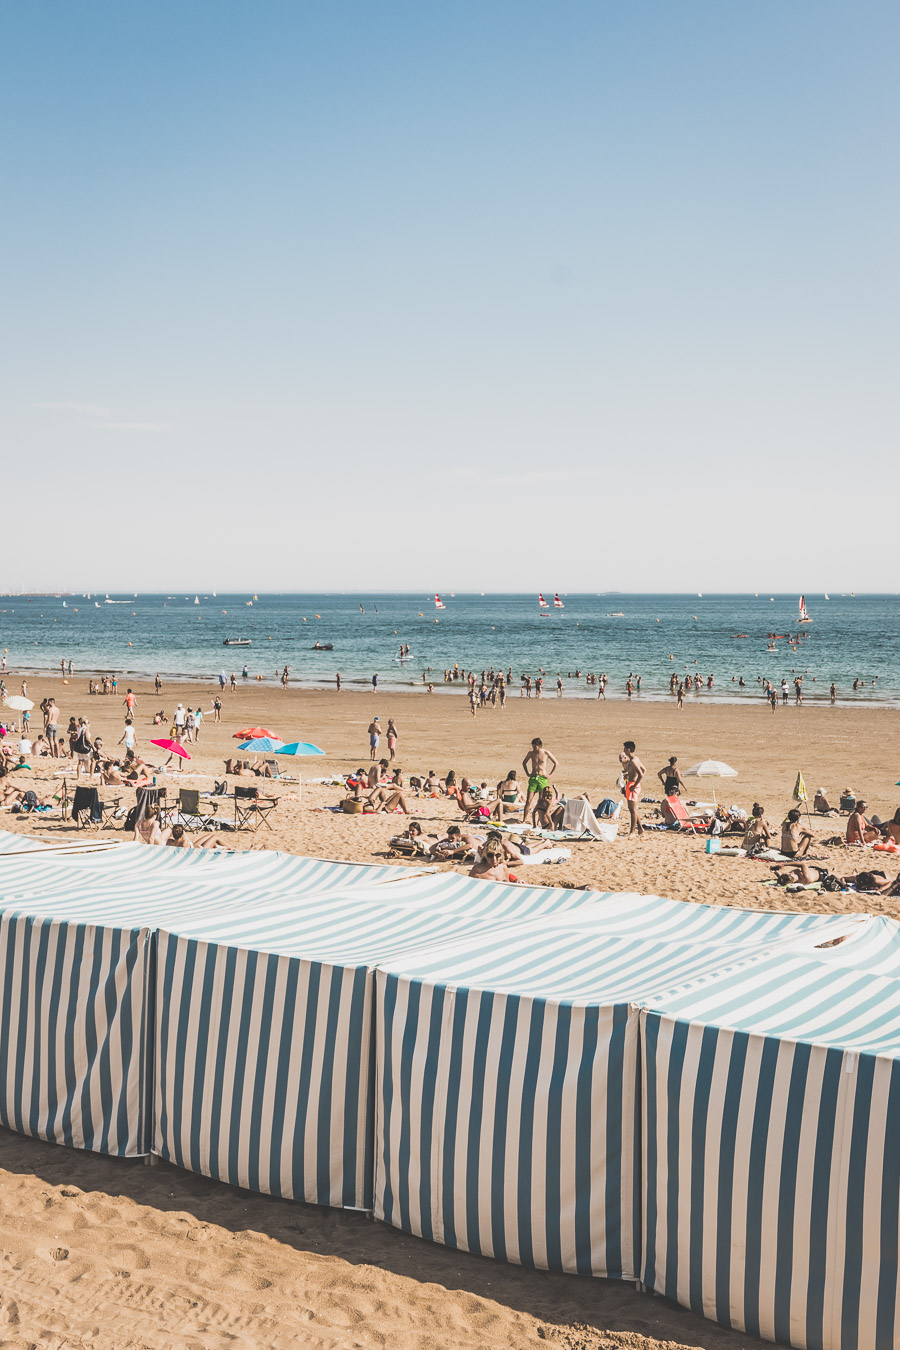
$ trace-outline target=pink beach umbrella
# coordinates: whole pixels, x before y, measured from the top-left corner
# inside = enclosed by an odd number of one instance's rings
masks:
[[[151,740],[150,743],[170,752],[170,760],[172,755],[185,760],[190,760],[191,757],[179,742],[171,739],[161,739],[159,740]]]

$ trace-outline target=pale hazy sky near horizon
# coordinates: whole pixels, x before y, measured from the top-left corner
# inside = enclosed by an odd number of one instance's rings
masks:
[[[882,590],[894,587],[898,419],[900,7],[892,3],[553,0],[482,0],[449,5],[345,0],[41,5],[9,0],[0,7],[2,332],[5,562],[0,589],[497,590]]]

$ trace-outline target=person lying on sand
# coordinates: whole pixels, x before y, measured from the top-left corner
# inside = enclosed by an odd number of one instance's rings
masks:
[[[444,838],[437,841],[431,845],[429,852],[432,857],[439,861],[445,861],[463,859],[468,854],[477,854],[478,849],[485,841],[485,836],[470,833],[462,830],[459,825],[450,825]]]
[[[410,856],[418,855],[429,856],[429,837],[425,836],[421,823],[413,819],[405,831],[399,835],[392,837],[389,842],[391,847]]]
[[[193,841],[189,839],[183,825],[175,824],[171,829],[169,836],[165,841],[165,846],[174,848],[189,849],[196,847],[203,848],[228,847],[211,832],[195,835]]]
[[[803,862],[786,870],[777,865],[772,869],[776,876],[776,880],[779,886],[785,886],[793,884],[809,885],[822,880],[828,873],[829,869]]]
[[[509,861],[522,863],[525,858],[533,857],[556,847],[553,843],[544,841],[536,841],[530,844],[526,844],[520,835],[513,835],[505,838],[497,831],[490,831],[487,837],[487,842],[500,842],[503,848],[504,854]]]
[[[100,780],[102,785],[131,785],[127,777],[122,773],[119,765],[113,760],[105,760],[102,765],[100,773]]]
[[[389,786],[380,786],[370,793],[366,799],[367,806],[376,813],[401,810],[404,814],[410,814],[410,809],[401,791],[393,789]]]
[[[787,816],[782,826],[781,837],[781,851],[785,856],[793,858],[800,858],[805,856],[814,837],[811,831],[800,825],[800,811],[795,808],[788,812]]]
[[[26,788],[19,789],[10,783],[5,783],[0,786],[0,806],[9,807],[23,804],[26,793],[34,790]],[[38,797],[36,801],[36,805],[53,805],[52,798]]]

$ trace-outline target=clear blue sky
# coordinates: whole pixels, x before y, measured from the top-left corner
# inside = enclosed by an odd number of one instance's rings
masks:
[[[8,0],[0,9],[2,438],[5,475],[3,588],[490,589],[882,589],[894,586],[897,522],[900,133],[900,7],[887,3],[501,0],[441,4],[197,0],[53,4]]]

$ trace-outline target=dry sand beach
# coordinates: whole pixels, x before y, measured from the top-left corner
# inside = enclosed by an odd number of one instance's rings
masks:
[[[517,1347],[546,1341],[568,1347],[627,1347],[633,1350],[693,1345],[723,1350],[759,1344],[622,1285],[528,1271],[441,1249],[351,1214],[284,1202],[223,1186],[172,1168],[92,1157],[1,1132],[0,1137],[0,1346],[182,1347],[266,1346]],[[323,746],[327,758],[301,761],[308,777],[368,763],[367,726],[373,715],[395,718],[400,734],[397,761],[406,774],[449,769],[492,784],[520,761],[532,737],[539,734],[560,760],[559,786],[597,797],[614,790],[621,742],[632,737],[651,777],[675,753],[682,768],[708,756],[723,759],[740,771],[719,796],[746,807],[760,799],[775,824],[787,808],[798,769],[811,790],[853,788],[883,817],[894,813],[900,794],[893,786],[900,762],[897,712],[889,709],[778,708],[719,705],[676,710],[673,704],[511,699],[505,710],[486,710],[473,721],[464,698],[449,695],[300,692],[253,685],[225,692],[222,724],[206,719],[187,774],[171,775],[173,785],[210,787],[236,744],[231,733],[252,722]],[[800,909],[853,908],[900,916],[900,900],[812,893],[788,896],[760,884],[771,875],[765,863],[705,855],[703,840],[666,835],[575,845],[570,863],[529,869],[528,882],[650,892],[692,901]],[[402,816],[342,816],[320,810],[343,795],[337,789],[309,785],[298,807],[296,784],[260,784],[281,798],[270,831],[225,836],[234,847],[274,847],[325,858],[380,862]],[[29,698],[54,694],[64,715],[85,715],[110,749],[122,733],[124,687],[116,697],[88,697],[81,679],[64,686],[58,678],[29,679]],[[137,684],[139,750],[147,756],[153,711],[183,701],[209,709],[210,686],[170,686],[159,696]],[[74,838],[72,824],[2,812],[2,827],[54,841]],[[426,829],[438,830],[459,812],[442,800],[414,802]],[[817,843],[812,850],[838,872],[854,871],[855,853]],[[44,789],[57,784],[50,760],[40,760],[34,774],[17,774]],[[843,821],[812,818],[817,842],[843,830]],[[102,796],[129,798],[129,789],[105,788]]]

